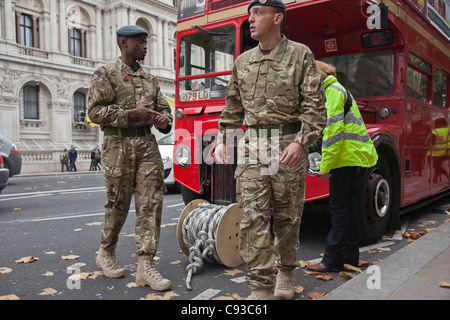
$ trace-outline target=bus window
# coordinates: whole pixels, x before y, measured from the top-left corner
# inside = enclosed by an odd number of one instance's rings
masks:
[[[182,61],[179,66],[179,77],[188,77],[192,76],[205,75],[202,79],[198,77],[191,79],[179,81],[179,97],[181,101],[188,101],[212,99],[225,97],[226,86],[230,78],[230,74],[207,76],[210,73],[231,72],[233,66],[235,49],[234,44],[236,30],[234,25],[229,25],[215,29],[209,30],[198,27],[199,32],[185,36],[180,39],[180,61]]]
[[[350,91],[354,97],[376,96],[387,95],[393,91],[394,61],[392,49],[382,50],[360,53],[323,58],[323,61],[336,67],[338,81]]]
[[[428,103],[429,99],[428,93],[429,91],[429,80],[431,75],[432,69],[431,65],[425,61],[414,54],[410,53],[409,62],[407,72],[407,92],[408,96]]]
[[[435,66],[435,68],[433,80],[433,104],[437,106],[443,107],[447,107],[447,98],[448,78],[448,74],[444,73],[442,69],[437,66]]]

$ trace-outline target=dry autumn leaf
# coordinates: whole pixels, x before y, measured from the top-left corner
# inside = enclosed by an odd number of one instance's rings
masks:
[[[237,269],[232,269],[234,270],[225,270],[225,275],[232,276],[233,276],[239,273],[241,273],[243,272]]]
[[[440,282],[440,287],[449,288],[450,288],[450,283],[444,282]]]
[[[350,279],[356,276],[357,275],[349,272],[342,271],[339,273],[339,277],[340,275],[341,277]]]
[[[175,296],[180,296],[177,294],[172,290],[164,293],[164,296],[160,296],[156,294],[153,293],[149,294],[144,298],[140,298],[140,300],[171,300],[169,299]]]
[[[406,232],[402,233],[402,236],[408,239],[409,242],[413,241],[419,238],[425,234],[425,232],[418,232],[408,231],[410,232]]]
[[[11,295],[6,295],[0,296],[0,300],[22,300],[21,298],[14,294],[9,294]]]
[[[47,288],[45,289],[40,293],[37,295],[50,295],[54,296],[53,295],[58,293],[57,290],[56,290],[52,288]]]
[[[4,267],[0,267],[0,274],[6,274],[11,272],[13,270],[10,268]]]
[[[311,292],[309,293],[308,294],[308,298],[312,299],[313,300],[317,300],[321,298],[327,294],[327,292],[322,293],[316,292]]]
[[[23,257],[17,260],[15,260],[16,265],[17,264],[24,263],[29,263],[39,260],[39,258],[31,256],[26,256],[28,257]]]
[[[353,271],[361,273],[362,271],[361,269],[353,266],[349,264],[344,264],[344,270],[349,271]]]
[[[304,268],[310,265],[311,263],[307,261],[303,260],[299,260],[301,261],[298,261],[299,265],[300,268]]]
[[[61,259],[66,260],[70,260],[77,259],[80,257],[77,255],[69,255],[65,256],[61,256]]]
[[[297,293],[303,293],[304,289],[304,287],[300,286],[295,286],[294,288],[294,292]]]
[[[93,275],[93,273],[91,272],[83,272],[81,273],[76,273],[70,276],[69,279],[72,281],[84,280]]]
[[[320,274],[315,276],[315,278],[320,280],[327,281],[331,280],[333,279],[333,275],[332,277],[328,272],[324,275]]]

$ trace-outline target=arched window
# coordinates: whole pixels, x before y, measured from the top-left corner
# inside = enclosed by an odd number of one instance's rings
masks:
[[[86,95],[80,92],[75,92],[74,95],[74,121],[77,122],[85,122],[85,115],[80,114],[84,111],[85,113],[86,105]]]
[[[24,118],[27,119],[39,119],[39,98],[38,100],[39,92],[39,87],[37,86],[32,86],[28,85],[23,87],[23,98]]]

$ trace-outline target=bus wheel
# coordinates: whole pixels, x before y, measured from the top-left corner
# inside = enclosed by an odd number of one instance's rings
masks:
[[[364,177],[362,187],[360,191],[362,192],[359,205],[359,217],[361,229],[361,239],[363,243],[372,243],[380,239],[386,229],[392,209],[392,180],[387,160],[384,157],[380,156],[376,165],[368,170]]]
[[[192,201],[198,199],[203,199],[208,201],[211,199],[207,198],[209,197],[203,196],[197,193],[182,185],[180,185],[181,193],[183,201],[185,204],[186,205],[188,204]]]

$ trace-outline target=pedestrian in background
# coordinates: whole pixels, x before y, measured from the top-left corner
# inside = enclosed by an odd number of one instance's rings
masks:
[[[308,270],[323,272],[342,269],[344,264],[359,266],[359,254],[360,230],[357,205],[358,195],[358,188],[361,184],[365,168],[374,166],[378,160],[378,156],[371,139],[367,132],[366,128],[356,102],[348,91],[337,81],[335,67],[320,61],[316,61],[324,82],[326,98],[327,124],[323,132],[322,153],[319,176],[329,180],[329,208],[331,219],[331,229],[328,235],[324,256],[320,263],[309,265]]]
[[[67,148],[63,148],[65,149],[61,152],[60,156],[61,168],[61,172],[64,172],[64,168],[66,168],[67,173],[69,171],[68,158]]]
[[[258,158],[257,163],[239,163],[235,173],[236,180],[236,193],[243,211],[243,217],[240,227],[240,240],[239,251],[248,272],[246,278],[247,286],[251,289],[250,300],[285,299],[293,299],[295,282],[294,270],[298,265],[296,256],[299,248],[299,232],[305,196],[305,178],[309,165],[307,157],[308,146],[316,140],[325,125],[326,115],[324,94],[321,77],[310,49],[304,45],[287,39],[280,33],[286,19],[286,5],[280,0],[253,0],[248,7],[251,37],[259,42],[258,46],[243,53],[236,59],[227,89],[226,106],[219,118],[219,142],[214,151],[218,163],[226,162],[226,142],[220,143],[226,136],[226,130],[236,130],[245,125],[251,141],[260,138],[256,144],[259,153],[264,147],[272,148],[271,141],[278,140],[280,145],[271,150],[272,159],[278,151],[282,155],[277,157],[278,171],[269,173],[265,159]],[[248,145],[241,139],[239,148],[247,155],[250,151]],[[279,269],[274,293],[274,261]],[[273,239],[271,233],[271,206],[273,202]],[[267,132],[266,137],[258,135],[263,132]],[[241,142],[246,146],[241,148]]]
[[[91,152],[91,157],[90,157],[91,159],[89,171],[94,171],[95,167],[95,149],[92,149]]]
[[[73,171],[76,172],[77,170],[76,166],[77,154],[77,150],[76,150],[74,145],[71,145],[71,149],[68,151],[69,167],[69,171]]]
[[[95,171],[98,170],[96,169],[101,170],[100,164],[101,162],[101,152],[98,145],[96,145],[95,152],[95,157],[94,155],[95,161],[95,165],[94,163]]]
[[[156,77],[148,73],[138,62],[144,60],[147,50],[148,31],[137,26],[126,26],[119,29],[116,33],[121,56],[113,61],[100,67],[94,72],[88,96],[88,115],[92,122],[100,125],[104,133],[102,165],[107,194],[104,222],[101,234],[101,246],[95,263],[101,267],[107,277],[118,278],[125,276],[124,270],[119,264],[116,258],[116,248],[119,234],[126,219],[134,190],[136,211],[135,238],[137,244],[138,266],[136,276],[136,285],[148,285],[154,290],[168,290],[171,286],[171,281],[165,278],[157,271],[154,261],[160,236],[163,196],[166,190],[164,183],[163,164],[155,137],[150,130],[153,125],[164,134],[170,132],[172,120],[171,110],[161,91]]]

